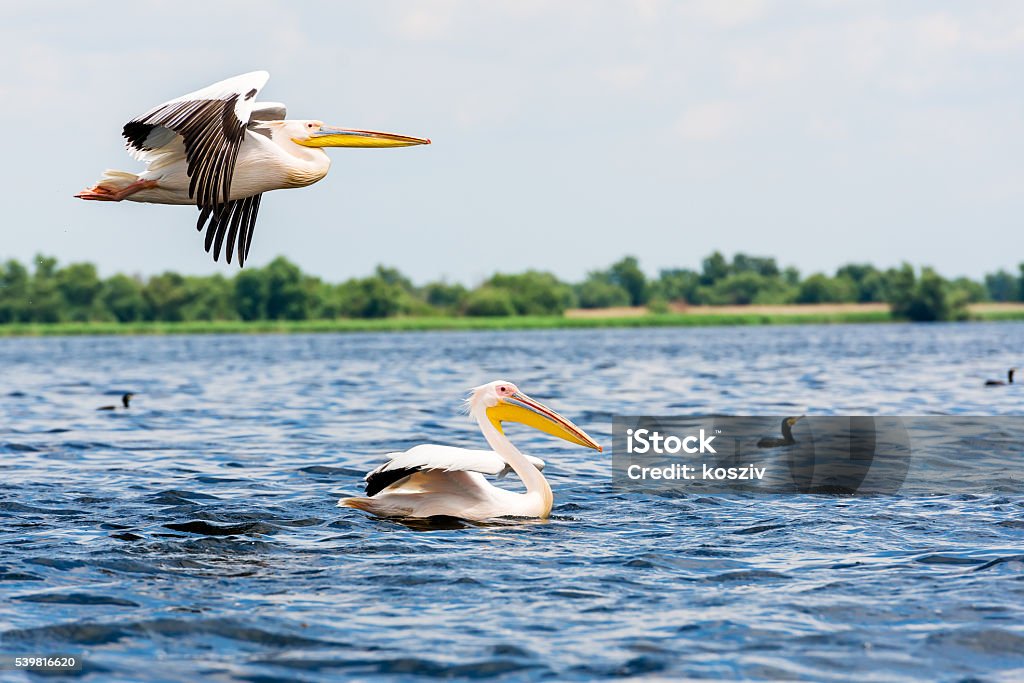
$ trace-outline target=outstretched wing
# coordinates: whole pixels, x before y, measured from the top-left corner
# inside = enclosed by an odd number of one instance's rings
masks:
[[[419,472],[441,471],[446,472],[474,472],[502,477],[511,472],[511,467],[494,451],[475,450],[432,444],[424,444],[400,453],[393,453],[388,462],[369,473],[366,477],[366,495],[371,496]],[[544,469],[545,464],[543,460],[527,455],[527,459],[540,470]]]
[[[162,104],[127,123],[123,131],[130,153],[142,160],[154,150],[172,142],[175,135],[180,135],[184,144],[189,179],[189,197],[194,198],[201,211],[209,208],[212,215],[226,219],[234,214],[223,212],[229,202],[230,187],[237,154],[252,114],[257,109],[255,97],[270,77],[266,71],[256,71],[225,80]],[[283,106],[273,104],[269,110],[283,110]]]

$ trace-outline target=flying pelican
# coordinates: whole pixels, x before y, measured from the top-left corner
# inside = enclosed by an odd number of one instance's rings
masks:
[[[383,517],[413,517],[449,516],[478,521],[508,516],[534,518],[548,518],[553,504],[553,492],[542,473],[543,461],[521,453],[504,434],[503,422],[518,422],[573,443],[600,451],[601,447],[588,435],[568,420],[520,391],[515,384],[498,380],[473,389],[466,402],[471,416],[478,424],[492,451],[472,450],[432,444],[420,445],[401,453],[392,453],[388,462],[366,475],[366,497],[341,499],[337,505],[361,509]],[[493,486],[482,475],[503,475],[507,467],[515,472],[526,486],[526,493],[517,493]]]
[[[797,443],[792,433],[792,428],[796,422],[805,416],[797,416],[784,418],[781,425],[782,438],[772,437],[764,437],[757,442],[757,448],[772,448],[790,445]]]
[[[1017,368],[1009,368],[1007,375],[1007,381],[998,380],[994,380],[990,379],[985,382],[985,386],[1001,386],[1015,383],[1014,382],[1014,375]]]
[[[269,78],[267,71],[256,71],[233,77],[161,104],[127,123],[122,130],[130,155],[148,165],[141,175],[108,169],[94,186],[74,195],[84,200],[196,205],[200,212],[196,230],[206,229],[205,248],[218,260],[226,236],[226,258],[230,264],[235,244],[240,268],[248,257],[256,217],[263,193],[273,190],[309,186],[326,176],[331,162],[323,147],[383,148],[430,144],[430,140],[387,133],[329,127],[317,120],[285,120],[286,105],[274,102],[256,102],[256,96]]]

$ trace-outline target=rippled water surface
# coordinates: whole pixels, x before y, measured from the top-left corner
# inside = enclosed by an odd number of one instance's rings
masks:
[[[385,453],[429,441],[476,447],[484,442],[459,407],[466,388],[492,379],[509,378],[608,444],[613,414],[1024,414],[1024,386],[984,389],[982,382],[1023,361],[1024,324],[686,329],[367,335],[0,339],[0,653],[77,653],[86,661],[80,680],[317,680],[379,676],[583,680],[612,676],[835,680],[1024,680],[1024,490],[922,497],[762,496],[647,496],[613,489],[609,454],[596,454],[524,429],[508,430],[523,450],[546,458],[556,503],[551,521],[478,526],[456,523],[417,529],[334,506]],[[96,412],[125,391],[139,392],[130,411]],[[0,670],[0,681],[26,676]]]

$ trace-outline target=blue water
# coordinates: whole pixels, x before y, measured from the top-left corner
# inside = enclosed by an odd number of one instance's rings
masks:
[[[451,523],[415,528],[335,507],[338,497],[358,492],[361,474],[379,463],[382,454],[426,441],[481,447],[482,439],[458,407],[466,388],[496,378],[510,379],[609,445],[613,414],[1022,414],[1024,386],[987,389],[981,383],[1023,360],[1024,324],[915,325],[365,335],[0,339],[0,654],[76,653],[86,662],[77,680],[309,681],[377,676],[578,680],[620,676],[824,680],[1021,680],[1024,676],[1024,491],[911,497],[641,495],[612,488],[610,458],[524,429],[508,430],[523,450],[545,458],[556,501],[551,521],[486,525]],[[125,391],[139,392],[130,411],[96,412]],[[28,674],[0,671],[0,680],[26,680]]]

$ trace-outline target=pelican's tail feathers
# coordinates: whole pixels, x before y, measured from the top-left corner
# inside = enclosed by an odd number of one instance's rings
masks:
[[[137,174],[111,169],[107,169],[103,173],[100,179],[95,186],[113,189],[121,189],[130,185],[140,180],[140,178]]]
[[[338,506],[359,509],[379,517],[406,517],[415,516],[415,506],[409,504],[409,500],[396,496],[381,496],[379,497],[357,497],[343,498],[338,502]]]
[[[106,201],[120,201],[126,197],[141,179],[137,174],[108,169],[103,174],[94,186],[81,191],[74,196],[83,200]]]
[[[372,499],[363,497],[350,497],[340,499],[338,503],[338,507],[348,507],[363,510],[369,512],[374,512],[375,503]]]

